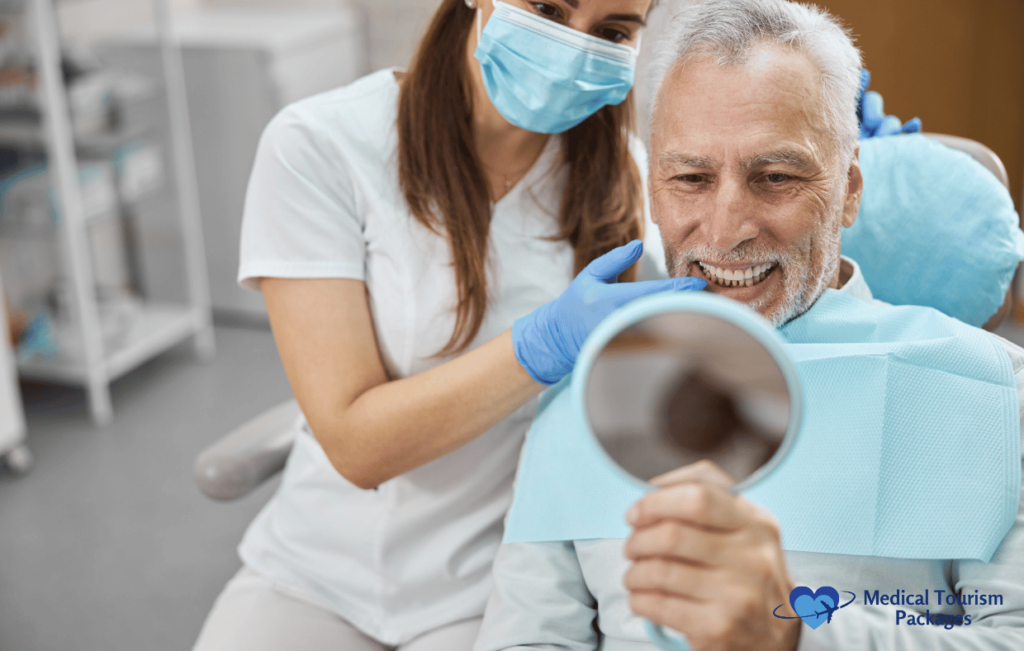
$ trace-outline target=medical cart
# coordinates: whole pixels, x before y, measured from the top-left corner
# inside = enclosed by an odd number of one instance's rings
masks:
[[[86,389],[92,418],[97,425],[109,423],[113,416],[109,383],[157,355],[189,339],[201,360],[210,357],[215,349],[188,112],[180,54],[172,36],[169,0],[152,0],[158,37],[160,70],[164,82],[154,92],[168,127],[158,155],[149,156],[158,165],[166,155],[176,215],[177,238],[183,253],[184,297],[176,302],[132,296],[125,311],[130,312],[116,340],[110,338],[102,298],[97,291],[96,275],[107,254],[94,250],[95,229],[120,217],[133,199],[120,182],[118,196],[109,206],[90,193],[89,181],[98,173],[80,161],[81,154],[99,152],[111,160],[133,153],[131,147],[145,141],[142,134],[113,126],[84,136],[73,122],[59,37],[54,0],[3,0],[0,12],[21,12],[20,24],[29,36],[34,56],[32,65],[38,80],[39,121],[0,118],[0,145],[41,150],[50,186],[49,194],[61,280],[59,296],[65,305],[70,325],[56,354],[27,356],[19,361],[19,372],[24,378],[82,386]],[[48,196],[43,185],[44,206]]]

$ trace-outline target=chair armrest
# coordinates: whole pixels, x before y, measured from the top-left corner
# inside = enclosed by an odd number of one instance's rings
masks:
[[[294,424],[301,412],[296,400],[290,400],[267,411],[241,426],[202,452],[197,459],[194,467],[197,483],[201,491],[209,497],[218,500],[233,500],[244,496],[282,469],[293,444],[296,435]]]

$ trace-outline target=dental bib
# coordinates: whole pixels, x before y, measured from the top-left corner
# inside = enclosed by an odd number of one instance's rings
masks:
[[[769,509],[779,521],[784,550],[919,559],[990,559],[1014,521],[1020,495],[1020,429],[1017,394],[1011,362],[996,338],[927,307],[873,306],[836,290],[826,290],[809,311],[777,331],[796,367],[803,393],[803,422],[789,453],[775,469],[743,493],[746,498]],[[505,543],[627,538],[633,532],[624,520],[626,510],[647,491],[608,461],[587,429],[581,391],[573,391],[573,383],[584,381],[574,373],[544,394],[523,450],[513,504],[506,520]],[[599,348],[585,345],[576,366],[597,355]],[[647,312],[614,324],[620,329],[652,314]]]

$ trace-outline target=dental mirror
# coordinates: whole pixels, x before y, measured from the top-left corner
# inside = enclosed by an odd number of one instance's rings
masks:
[[[683,466],[702,461],[713,461],[735,481],[728,491],[737,494],[769,474],[780,463],[792,445],[799,423],[802,404],[796,372],[773,328],[745,305],[708,295],[670,301],[672,305],[632,320],[607,339],[586,370],[582,397],[590,431],[609,460],[630,478],[645,485]],[[670,635],[661,627],[645,621],[651,640],[667,651],[688,651],[684,637]]]

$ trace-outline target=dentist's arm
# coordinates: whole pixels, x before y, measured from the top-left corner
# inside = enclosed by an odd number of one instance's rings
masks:
[[[361,280],[261,278],[262,290],[281,359],[293,391],[314,434],[337,471],[359,487],[370,488],[442,456],[481,435],[541,391],[571,371],[580,347],[590,332],[609,312],[637,297],[660,291],[702,289],[705,281],[688,278],[617,284],[616,277],[636,262],[643,250],[639,242],[632,242],[591,262],[560,297],[516,321],[512,329],[479,347],[423,373],[393,381],[387,377],[374,332],[365,285]]]

